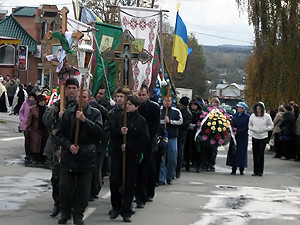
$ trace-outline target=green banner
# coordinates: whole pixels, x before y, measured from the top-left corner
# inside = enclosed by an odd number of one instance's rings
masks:
[[[101,53],[107,48],[112,47],[113,51],[117,45],[121,43],[119,37],[123,32],[121,27],[109,24],[99,22],[95,22],[95,28],[99,30],[95,32],[95,37],[98,44],[98,48],[96,48],[96,57],[92,60],[96,61],[95,66],[92,70],[93,77],[92,86],[92,95],[95,96],[99,88],[102,83],[106,86],[106,98],[109,99],[109,96],[113,97],[114,93],[116,76],[117,72],[117,66],[115,62],[108,63],[101,57]],[[106,77],[103,75],[106,70]]]

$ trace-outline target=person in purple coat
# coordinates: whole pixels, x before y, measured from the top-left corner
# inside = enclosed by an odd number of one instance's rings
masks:
[[[232,170],[231,174],[234,175],[236,174],[237,167],[239,167],[240,173],[240,175],[244,175],[244,170],[247,166],[248,156],[247,157],[248,139],[248,130],[249,118],[250,116],[244,111],[248,109],[248,106],[243,102],[239,102],[237,105],[237,111],[238,112],[233,115],[232,123],[232,127],[236,129],[235,134],[235,136],[237,144],[237,148],[236,152],[232,151],[232,148],[229,148],[228,154],[227,156],[226,165],[231,166]]]
[[[26,138],[25,132],[27,119],[29,114],[30,108],[36,104],[36,94],[34,93],[30,93],[28,96],[28,97],[23,103],[19,111],[20,129],[24,134],[25,138],[25,151],[26,157],[25,155],[25,160],[29,160],[30,158],[30,148],[28,136]]]

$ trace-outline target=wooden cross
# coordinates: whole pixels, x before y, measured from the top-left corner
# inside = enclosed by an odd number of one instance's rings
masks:
[[[140,61],[144,64],[151,60],[152,56],[148,51],[144,49],[140,52],[139,53],[138,48],[137,46],[132,44],[132,43],[135,39],[129,30],[125,30],[121,36],[120,38],[121,42],[121,43],[114,52],[111,47],[107,49],[101,54],[104,59],[109,63],[110,63],[115,60],[118,60],[121,74],[119,81],[119,86],[123,87],[124,88],[128,88],[132,87],[133,82],[132,79],[130,79],[132,71],[132,65],[131,61],[136,60]]]
[[[63,7],[61,10],[62,16],[62,32],[64,35],[67,30],[67,15],[69,12],[68,8],[67,7]]]

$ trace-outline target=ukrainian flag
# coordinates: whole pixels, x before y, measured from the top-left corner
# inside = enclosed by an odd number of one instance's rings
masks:
[[[178,66],[177,71],[182,74],[185,68],[185,67],[188,54],[187,35],[187,32],[186,27],[184,23],[179,15],[178,11],[177,13],[175,29],[173,44],[172,56],[175,57],[178,63]]]

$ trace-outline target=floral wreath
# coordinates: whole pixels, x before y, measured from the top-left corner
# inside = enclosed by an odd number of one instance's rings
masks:
[[[209,108],[208,111],[210,112],[205,112],[199,117],[201,118],[205,118],[201,121],[203,122],[198,122],[199,129],[197,131],[195,137],[195,141],[197,141],[197,139],[210,146],[214,146],[218,147],[218,146],[227,144],[231,139],[231,137],[236,145],[235,137],[230,124],[229,117],[229,115],[225,116],[222,109],[214,108]]]

